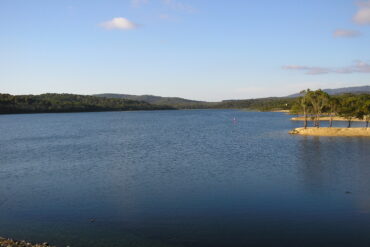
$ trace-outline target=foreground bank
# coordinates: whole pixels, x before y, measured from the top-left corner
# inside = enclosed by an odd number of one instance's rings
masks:
[[[332,127],[332,128],[327,127],[323,128],[312,127],[308,128],[297,128],[289,132],[291,134],[295,134],[309,136],[350,136],[354,137],[365,136],[370,137],[370,128],[336,128]]]
[[[12,240],[13,239],[8,239],[0,237],[0,247],[47,247],[45,246],[52,247],[47,243],[38,244],[34,244],[24,241],[25,240],[20,241]]]

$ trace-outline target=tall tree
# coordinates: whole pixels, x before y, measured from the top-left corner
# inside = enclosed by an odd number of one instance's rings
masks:
[[[357,97],[353,95],[345,95],[345,96],[341,98],[341,102],[340,106],[339,115],[345,118],[348,122],[348,128],[352,127],[351,126],[352,119],[357,116],[358,116],[359,109],[360,107],[358,97]]]
[[[304,118],[304,126],[305,130],[307,128],[308,116],[311,107],[308,95],[311,91],[312,90],[308,89],[300,92],[300,94],[303,94],[303,96],[299,97],[299,104],[302,114],[303,112]]]
[[[370,116],[370,97],[361,97],[359,101],[360,103],[360,107],[357,117],[364,120],[366,123],[366,128],[370,127],[369,126]]]
[[[327,105],[329,100],[329,95],[325,92],[320,89],[319,90],[313,91],[308,91],[306,94],[306,95],[312,106],[312,110],[314,115],[314,126],[316,127],[320,127],[320,118],[324,109]]]
[[[330,119],[329,127],[332,127],[333,119],[333,117],[337,114],[338,114],[339,105],[340,103],[338,98],[334,97],[329,97],[328,103],[328,107]]]

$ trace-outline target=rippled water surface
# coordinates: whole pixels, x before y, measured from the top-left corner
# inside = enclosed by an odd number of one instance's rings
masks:
[[[187,111],[125,112],[59,114],[0,115],[0,236],[39,242],[48,242],[61,246],[276,246],[370,246],[370,138],[290,136],[287,131],[302,124],[289,121],[289,116],[281,113],[264,113],[227,110],[193,110]]]

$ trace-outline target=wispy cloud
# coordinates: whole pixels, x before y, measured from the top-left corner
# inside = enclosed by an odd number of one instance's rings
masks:
[[[131,0],[131,2],[132,6],[137,7],[139,7],[148,3],[149,3],[149,0]]]
[[[296,70],[305,72],[305,74],[314,75],[324,74],[335,73],[340,74],[361,73],[370,73],[370,64],[366,62],[362,61],[356,61],[353,65],[345,67],[337,68],[316,67],[309,66],[291,65],[283,66],[283,69],[288,70]]]
[[[195,12],[195,8],[178,0],[157,0],[158,2],[162,2],[162,4],[170,8],[175,10],[179,10],[189,12]],[[131,5],[135,7],[140,7],[140,6],[148,4],[151,0],[131,0]],[[156,2],[155,0],[154,2]]]
[[[370,0],[366,1],[362,1],[358,2],[358,5],[359,9],[353,18],[354,22],[361,25],[370,25]]]
[[[130,30],[135,29],[139,26],[138,25],[134,23],[123,17],[116,17],[111,20],[101,23],[100,26],[108,30],[118,29],[119,30]]]
[[[330,72],[330,69],[322,67],[313,67],[309,66],[291,65],[286,65],[288,66],[283,66],[283,69],[288,70],[296,70],[305,71],[307,75],[308,74],[314,75],[321,74],[326,74]]]
[[[165,20],[171,19],[169,18],[171,17],[167,14],[160,14],[159,17],[160,19]]]
[[[344,38],[352,38],[357,37],[361,35],[361,33],[355,30],[339,29],[338,29],[334,31],[333,36],[337,38],[343,37]]]
[[[185,4],[176,0],[162,0],[163,4],[173,9],[178,10],[185,11],[191,13],[195,12],[197,10],[191,6],[187,4]]]

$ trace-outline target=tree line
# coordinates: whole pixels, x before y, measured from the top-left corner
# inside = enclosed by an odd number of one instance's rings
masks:
[[[368,128],[370,119],[370,94],[344,94],[336,96],[331,96],[320,89],[315,91],[308,89],[301,92],[302,96],[297,98],[291,109],[291,113],[300,114],[304,115],[304,128],[307,128],[307,121],[312,118],[314,127],[320,128],[320,117],[325,116],[329,116],[329,127],[332,127],[334,117],[339,116],[345,118],[348,122],[348,127],[349,129],[354,118],[356,118],[364,120],[366,124],[366,128]]]
[[[295,99],[286,97],[282,98],[277,97],[239,100],[228,100],[217,102],[178,101],[174,100],[169,101],[165,99],[158,102],[152,103],[142,100],[138,100],[98,95],[94,96],[90,96],[70,94],[52,94],[33,95],[20,95],[0,94],[0,114],[25,113],[41,113],[74,112],[99,111],[118,111],[141,110],[155,110],[178,109],[244,109],[262,111],[285,110],[289,110]]]
[[[70,94],[52,94],[30,95],[22,95],[16,96],[8,94],[0,94],[0,114],[25,113],[81,112],[104,111],[119,111],[142,110],[192,109],[245,109],[261,111],[288,110],[296,114],[301,114],[305,116],[305,126],[306,128],[308,119],[314,119],[314,126],[319,127],[320,125],[319,117],[322,115],[330,116],[330,126],[332,126],[334,116],[341,116],[346,118],[349,122],[349,127],[353,118],[360,118],[365,120],[368,127],[369,119],[370,94],[345,94],[338,96],[331,96],[321,90],[311,91],[309,89],[301,92],[305,94],[299,98],[283,97],[275,97],[240,100],[227,100],[219,102],[175,102],[162,102],[163,105],[159,104],[153,104],[143,101],[119,98],[100,97]]]
[[[24,95],[16,96],[8,94],[0,94],[0,114],[25,113],[47,113],[70,112],[82,112],[105,111],[121,111],[144,110],[152,110],[175,109],[168,106],[153,105],[146,102],[123,99],[116,99],[81,95],[67,94],[52,94],[30,95]]]

